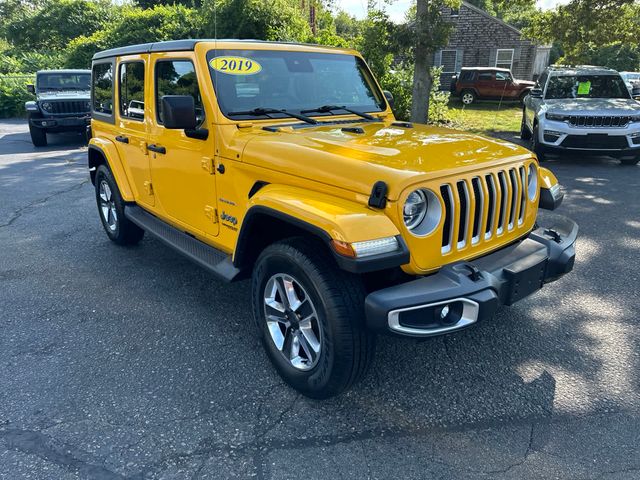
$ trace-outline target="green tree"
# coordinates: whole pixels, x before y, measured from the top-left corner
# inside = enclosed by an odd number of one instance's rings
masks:
[[[305,41],[311,38],[311,29],[307,20],[303,15],[301,10],[291,0],[205,0],[202,11],[204,20],[204,33],[211,38],[229,38],[292,41]]]
[[[594,53],[604,47],[615,44],[637,46],[640,35],[640,4],[634,0],[572,0],[565,5],[560,5],[554,10],[539,13],[525,30],[527,36],[541,41],[558,43],[564,52],[564,56],[559,61],[567,63],[587,63],[594,58]]]
[[[30,50],[61,50],[73,39],[81,35],[89,35],[107,25],[111,22],[114,9],[111,3],[107,0],[96,0],[92,1],[78,0],[47,0],[41,3],[33,4],[12,10],[11,16],[2,29],[5,38],[15,47],[23,51]]]

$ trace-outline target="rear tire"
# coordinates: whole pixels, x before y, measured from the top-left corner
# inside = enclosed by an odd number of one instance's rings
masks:
[[[375,346],[375,337],[365,329],[364,309],[365,289],[359,276],[340,270],[318,241],[297,237],[270,245],[260,254],[253,272],[252,283],[253,314],[259,336],[272,363],[286,383],[308,397],[320,399],[329,398],[342,392],[363,376],[373,357]]]
[[[640,157],[636,157],[634,158],[624,159],[620,159],[620,161],[622,165],[631,166],[637,165],[640,161]]]
[[[47,140],[46,131],[42,128],[36,127],[30,124],[29,125],[29,130],[32,142],[35,147],[43,147],[47,146]]]
[[[461,100],[464,105],[470,105],[476,101],[476,93],[471,90],[463,90],[461,94]]]
[[[117,186],[117,184],[111,172],[107,166],[103,164],[97,168],[95,179],[95,190],[96,200],[101,221],[106,233],[110,240],[120,245],[135,245],[143,238],[145,231],[126,218],[124,212],[124,202]]]

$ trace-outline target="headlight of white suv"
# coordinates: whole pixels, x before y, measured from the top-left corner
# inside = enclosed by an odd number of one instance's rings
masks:
[[[49,102],[42,102],[40,105],[43,110],[49,112],[50,112],[52,108],[52,104]]]
[[[405,225],[410,232],[417,236],[425,236],[433,232],[440,222],[442,211],[441,203],[436,195],[431,191],[427,189],[418,189],[411,192],[408,196],[403,207],[403,220]]]

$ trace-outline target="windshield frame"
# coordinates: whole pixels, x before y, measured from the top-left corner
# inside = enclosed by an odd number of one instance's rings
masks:
[[[91,72],[89,71],[85,73],[83,72],[51,72],[41,73],[37,75],[35,87],[37,91],[84,91],[91,91]],[[41,81],[46,77],[55,76],[66,77],[64,76],[80,77],[86,75],[88,79],[87,88],[82,88],[78,85],[74,86],[62,87],[54,87],[42,86]]]
[[[209,76],[220,112],[224,118],[234,123],[246,121],[262,121],[269,122],[280,121],[289,119],[299,121],[285,112],[271,113],[267,115],[231,115],[235,108],[225,108],[221,102],[216,80],[217,74],[210,64],[211,60],[218,57],[241,55],[252,52],[259,53],[265,52],[320,55],[334,55],[354,58],[364,75],[364,79],[376,102],[377,108],[373,109],[367,108],[360,111],[370,114],[384,114],[390,107],[384,93],[364,59],[356,54],[342,51],[330,52],[309,50],[297,51],[274,49],[234,48],[221,47],[208,49],[206,53],[206,60]],[[335,117],[358,116],[350,112],[338,113],[329,111],[310,114],[309,117]],[[273,105],[273,109],[277,107],[298,114],[303,110],[308,110],[305,105],[299,107],[277,106]],[[257,105],[242,110],[248,110],[261,105]],[[360,117],[360,121],[371,121]],[[318,107],[323,105],[314,105]]]
[[[620,74],[610,73],[585,73],[581,74],[575,73],[561,73],[563,74],[550,75],[545,84],[543,99],[546,100],[570,100],[589,99],[593,100],[598,99],[610,100],[615,99],[631,99],[628,89],[624,80]],[[581,77],[608,77],[617,78],[621,81],[623,88],[620,93],[627,96],[613,97],[593,97],[589,96],[561,97],[549,97],[548,95],[551,82],[555,79],[563,77],[573,77],[577,79]]]

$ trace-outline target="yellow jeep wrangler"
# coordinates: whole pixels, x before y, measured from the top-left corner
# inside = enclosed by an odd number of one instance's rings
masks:
[[[413,337],[425,337],[458,331],[492,315],[500,305],[510,305],[573,269],[577,225],[561,216],[546,228],[536,225],[538,208],[556,209],[563,197],[556,179],[528,150],[507,142],[443,128],[396,121],[391,109],[392,96],[382,91],[361,56],[355,51],[306,45],[250,41],[180,40],[115,48],[95,54],[92,67],[92,135],[87,158],[101,220],[108,237],[120,245],[136,244],[147,231],[227,282],[251,277],[254,324],[271,361],[284,380],[307,396],[325,398],[343,391],[362,375],[372,358],[376,333]]]

